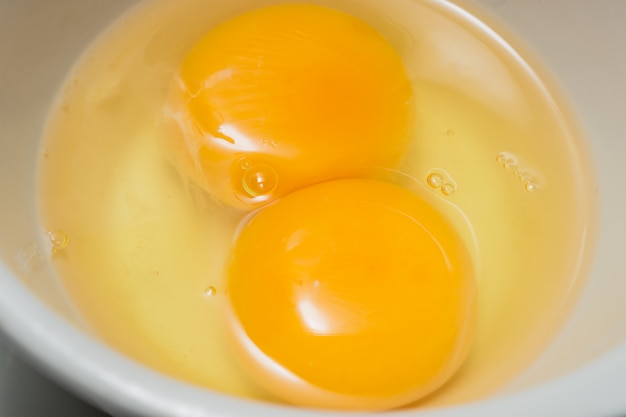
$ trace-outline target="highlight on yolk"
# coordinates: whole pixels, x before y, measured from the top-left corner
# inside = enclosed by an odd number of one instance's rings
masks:
[[[241,229],[232,251],[227,271],[227,315],[234,347],[244,368],[256,382],[285,401],[304,406],[339,409],[381,410],[400,406],[419,399],[435,390],[447,381],[466,357],[472,337],[476,292],[474,270],[467,248],[449,223],[419,196],[396,185],[370,179],[344,179],[317,184],[291,193],[256,213]]]
[[[238,208],[250,208],[312,183],[358,174],[369,168],[395,166],[407,148],[413,106],[412,89],[400,56],[383,36],[361,20],[338,11],[319,6],[298,4],[271,6],[243,14],[217,26],[203,37],[186,56],[172,84],[165,115],[177,132],[168,142],[182,172],[219,200]]]

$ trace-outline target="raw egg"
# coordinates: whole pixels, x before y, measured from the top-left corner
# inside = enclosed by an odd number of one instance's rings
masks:
[[[468,352],[472,337],[476,292],[473,264],[463,241],[444,217],[417,194],[393,184],[371,179],[343,179],[316,184],[296,191],[260,210],[240,228],[227,268],[226,284],[229,325],[234,345],[243,367],[254,380],[271,392],[289,402],[312,407],[377,410],[397,407],[424,397],[444,384],[458,368]]]
[[[373,167],[394,166],[404,154],[407,148],[413,111],[412,87],[399,54],[383,36],[363,21],[338,11],[315,5],[292,4],[267,7],[240,15],[217,26],[200,39],[185,57],[173,81],[166,111],[167,118],[178,133],[169,140],[170,149],[181,171],[217,199],[234,207],[251,208],[304,186],[321,181],[355,175]]]

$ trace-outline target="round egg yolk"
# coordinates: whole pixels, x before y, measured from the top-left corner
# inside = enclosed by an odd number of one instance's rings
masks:
[[[175,129],[169,141],[170,149],[183,173],[219,200],[238,208],[251,208],[306,185],[325,180],[358,174],[370,168],[395,165],[404,154],[408,144],[409,128],[413,105],[412,89],[400,57],[388,41],[363,21],[338,11],[319,6],[298,4],[271,6],[240,15],[219,25],[205,35],[185,57],[173,81],[166,109],[167,119]]]
[[[468,352],[472,335],[476,291],[473,264],[461,238],[441,215],[416,194],[392,184],[369,179],[345,179],[321,183],[293,192],[256,213],[240,230],[227,269],[227,315],[234,348],[243,366],[254,380],[279,397],[297,405],[338,409],[381,410],[400,406],[419,399],[441,386],[457,369]]]

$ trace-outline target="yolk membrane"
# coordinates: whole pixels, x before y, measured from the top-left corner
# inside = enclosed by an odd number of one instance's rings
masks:
[[[183,173],[219,200],[237,208],[251,208],[299,188],[321,181],[360,174],[367,169],[394,166],[406,151],[413,108],[412,89],[401,59],[390,43],[371,27],[359,19],[335,10],[313,5],[292,4],[267,7],[238,16],[216,27],[205,35],[185,57],[172,85],[166,113],[176,132],[169,141],[170,149]]]
[[[468,352],[472,336],[476,291],[474,271],[471,260],[463,241],[447,221],[418,195],[393,184],[367,179],[344,179],[317,184],[294,192],[259,211],[241,228],[230,257],[226,284],[229,325],[234,346],[243,366],[260,385],[288,402],[304,406],[343,409],[381,410],[400,406],[419,399],[441,386],[458,368]]]

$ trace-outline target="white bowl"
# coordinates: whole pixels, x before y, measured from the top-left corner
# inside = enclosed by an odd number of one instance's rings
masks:
[[[25,270],[23,262],[29,255],[29,244],[37,240],[34,179],[37,148],[49,106],[69,69],[87,46],[112,20],[134,5],[136,1],[30,0],[0,0],[0,231],[0,328],[23,355],[48,375],[82,397],[115,416],[165,416],[262,417],[335,415],[241,400],[213,393],[167,378],[126,359],[79,329],[78,321],[47,269]],[[573,313],[554,343],[530,369],[495,397],[460,406],[427,410],[408,410],[395,413],[408,416],[501,416],[558,415],[603,416],[626,414],[626,305],[622,298],[626,293],[626,189],[620,182],[626,175],[626,116],[626,2],[618,0],[548,0],[532,2],[525,0],[475,0],[476,5],[487,10],[522,38],[561,83],[589,139],[598,171],[601,208],[601,228],[597,255],[589,281]]]

